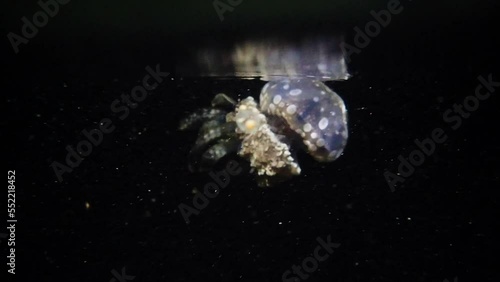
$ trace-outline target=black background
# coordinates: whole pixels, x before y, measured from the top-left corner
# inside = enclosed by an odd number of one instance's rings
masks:
[[[4,37],[4,117],[1,122],[5,169],[16,170],[17,227],[16,232],[16,277],[8,274],[11,281],[111,281],[113,269],[135,276],[134,281],[280,281],[283,272],[298,264],[315,249],[317,236],[342,244],[307,281],[446,281],[498,281],[498,237],[493,232],[498,226],[498,96],[499,88],[455,131],[442,119],[443,112],[473,93],[480,75],[500,81],[495,41],[499,32],[494,20],[498,5],[495,1],[471,2],[442,1],[438,2],[402,1],[404,9],[360,54],[353,55],[349,68],[353,76],[349,81],[327,83],[343,97],[349,112],[350,139],[341,159],[329,164],[315,163],[307,154],[298,154],[303,174],[278,186],[264,189],[256,186],[253,176],[245,172],[230,179],[230,185],[187,225],[179,213],[179,203],[191,204],[193,193],[211,180],[208,174],[193,174],[188,171],[186,156],[197,136],[176,130],[180,117],[207,104],[216,93],[223,92],[235,97],[257,96],[264,82],[181,77],[175,73],[175,65],[187,47],[194,48],[207,39],[224,42],[269,33],[307,33],[315,31],[341,30],[348,43],[352,43],[355,25],[362,28],[372,19],[369,11],[386,9],[387,1],[244,1],[220,23],[211,1],[73,1],[60,7],[60,12],[15,54],[6,36],[10,32],[20,33],[22,16],[30,18],[39,8],[35,1],[10,2],[11,7],[2,7],[2,33]],[[64,161],[67,145],[75,146],[82,139],[81,130],[96,128],[101,118],[113,118],[116,129],[60,184],[49,164]],[[406,158],[415,148],[413,140],[426,138],[437,127],[443,128],[448,137],[413,175],[391,192],[384,178],[384,171],[396,172],[400,153]],[[157,65],[172,74],[122,122],[109,110],[111,102],[137,85],[146,73],[144,67]],[[6,239],[1,241],[3,262],[7,253]]]

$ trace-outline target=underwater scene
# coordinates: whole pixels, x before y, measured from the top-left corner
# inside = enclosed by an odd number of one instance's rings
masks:
[[[434,4],[408,0],[330,1],[248,1],[244,0],[186,1],[86,1],[41,0],[14,4],[4,14],[5,117],[2,122],[7,180],[5,192],[4,223],[0,236],[5,281],[253,281],[428,282],[498,281],[497,252],[498,171],[500,146],[495,137],[500,79],[492,21],[498,4],[491,2],[442,1]]]

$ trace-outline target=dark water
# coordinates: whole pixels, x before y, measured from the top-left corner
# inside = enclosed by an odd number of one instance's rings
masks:
[[[472,16],[445,17],[420,4],[409,18],[394,21],[357,54],[353,55],[349,67],[353,78],[340,82],[327,82],[346,102],[349,121],[349,141],[342,157],[331,163],[319,163],[303,152],[297,154],[303,174],[272,188],[259,188],[245,161],[234,156],[228,157],[212,170],[219,173],[229,161],[236,161],[242,172],[229,178],[229,184],[186,224],[179,208],[181,203],[193,206],[193,195],[213,180],[208,173],[192,173],[188,170],[187,155],[196,138],[195,132],[177,131],[178,121],[188,113],[207,105],[215,94],[223,92],[235,98],[256,97],[265,82],[255,80],[188,78],[175,75],[175,62],[185,45],[195,44],[210,32],[163,35],[157,31],[106,33],[90,26],[84,34],[47,31],[47,38],[40,34],[14,58],[8,60],[7,87],[3,92],[7,100],[2,135],[6,169],[16,169],[16,276],[9,274],[9,281],[111,281],[125,267],[126,281],[282,281],[283,273],[312,255],[323,239],[339,244],[308,276],[307,281],[447,281],[497,281],[498,236],[493,232],[498,226],[498,140],[495,136],[497,129],[498,88],[464,119],[453,113],[444,121],[443,114],[472,95],[479,84],[478,75],[500,81],[491,24],[485,10],[472,10]],[[104,118],[108,118],[114,128],[71,173],[65,173],[60,183],[50,165],[55,161],[65,163],[67,145],[75,147],[85,137],[82,131],[96,129]],[[442,129],[447,138],[392,192],[383,174],[388,171],[397,173],[400,155],[406,158],[418,148],[413,141],[429,138],[437,127]],[[147,67],[158,65],[169,75],[142,101],[116,113],[111,108],[112,103],[141,82]],[[342,23],[348,42],[352,42],[354,26],[364,26],[365,20]],[[260,34],[242,29],[237,37],[232,32],[213,34],[225,40]],[[8,256],[6,239],[2,239],[2,257]],[[425,18],[428,11],[431,24],[416,21]],[[323,22],[322,27],[339,27],[335,23]]]

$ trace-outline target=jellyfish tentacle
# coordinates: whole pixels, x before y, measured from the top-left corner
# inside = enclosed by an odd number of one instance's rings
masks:
[[[237,104],[235,100],[223,93],[219,93],[213,98],[211,103],[212,107],[216,108],[220,108],[225,109],[229,111],[231,111],[233,110],[235,105]]]
[[[239,150],[240,142],[237,138],[228,138],[221,140],[217,141],[214,145],[210,146],[201,156],[200,158],[192,159],[193,161],[190,162],[190,171],[197,171],[201,172],[210,170],[212,167],[224,157],[229,154],[235,153]]]
[[[207,126],[205,129],[200,131],[197,139],[195,143],[195,148],[201,147],[205,147],[210,144],[219,139],[226,137],[236,136],[235,130],[236,124],[232,122],[228,122],[226,123],[216,125],[218,126],[211,127]]]
[[[186,130],[198,128],[201,124],[209,120],[220,119],[224,119],[227,112],[221,109],[213,108],[205,108],[198,110],[181,120],[178,128],[181,130]]]
[[[238,127],[237,131],[242,141],[241,148],[238,153],[240,156],[245,157],[250,160],[251,167],[256,170],[257,174],[263,176],[272,177],[278,175],[287,177],[300,174],[300,168],[298,164],[291,155],[290,148],[287,144],[281,141],[271,129],[266,118],[260,111],[257,105],[252,97],[248,97],[237,104],[235,117]]]

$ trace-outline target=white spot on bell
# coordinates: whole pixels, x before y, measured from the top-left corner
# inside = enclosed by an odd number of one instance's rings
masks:
[[[281,100],[283,98],[279,95],[275,95],[277,96],[274,96],[273,101],[274,104],[278,104]]]
[[[296,111],[296,106],[294,105],[289,105],[286,110],[287,113],[291,115],[293,115]]]
[[[303,130],[306,132],[308,132],[312,130],[312,128],[311,124],[307,123],[303,126]]]
[[[327,118],[323,117],[319,122],[318,124],[319,128],[319,129],[323,130],[327,127],[329,122]]]
[[[319,139],[316,141],[316,145],[319,147],[323,147],[325,144],[325,140],[323,139]]]
[[[318,97],[314,97],[313,100],[314,102],[318,102],[319,100],[319,98]]]
[[[288,90],[289,88],[289,84],[285,84],[283,87],[283,89]]]
[[[317,64],[318,69],[323,73],[326,72],[327,68],[327,65],[324,63],[321,63]]]
[[[296,96],[301,94],[302,92],[302,90],[300,89],[294,89],[292,90],[288,93],[292,96]]]

